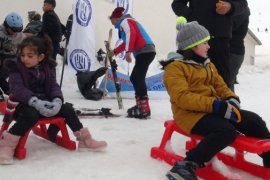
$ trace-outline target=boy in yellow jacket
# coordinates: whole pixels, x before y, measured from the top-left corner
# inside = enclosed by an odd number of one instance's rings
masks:
[[[187,133],[196,134],[205,136],[195,148],[186,153],[185,159],[181,161],[177,161],[173,167],[166,175],[169,180],[177,180],[181,179],[198,180],[195,174],[196,168],[201,167],[220,151],[226,147],[234,141],[239,131],[246,135],[264,139],[270,139],[270,134],[265,123],[260,116],[252,112],[241,109],[239,97],[232,92],[218,73],[216,68],[212,62],[208,59],[207,53],[209,48],[208,41],[210,38],[209,31],[195,21],[187,23],[181,16],[176,27],[178,31],[176,40],[178,47],[177,53],[173,52],[169,53],[167,60],[161,61],[164,71],[164,83],[168,92],[172,106],[173,115],[177,125]],[[267,152],[260,155],[263,159],[263,163],[265,167],[270,167],[270,153]]]

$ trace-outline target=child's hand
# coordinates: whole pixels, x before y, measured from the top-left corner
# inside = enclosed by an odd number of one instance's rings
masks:
[[[62,106],[62,100],[59,98],[54,98],[50,104],[46,106],[44,106],[46,107],[40,110],[40,114],[41,114],[46,117],[50,117],[54,116],[58,114]]]
[[[226,119],[227,119],[233,122],[237,123],[241,122],[241,117],[240,112],[236,107],[225,101],[219,100],[215,100],[213,104],[213,113],[220,115]]]
[[[231,9],[231,5],[230,3],[226,1],[221,1],[221,0],[217,3],[216,4],[216,10],[217,14],[224,15],[228,13]]]
[[[240,103],[238,99],[232,97],[228,99],[227,102],[232,105],[240,111]]]
[[[126,52],[125,56],[125,60],[129,63],[133,62],[132,61],[131,54],[131,52]]]
[[[34,96],[31,98],[30,99],[28,103],[30,107],[31,106],[35,108],[40,114],[46,117],[50,117],[54,116],[60,111],[62,104],[62,100],[59,98],[54,98],[52,102],[47,101],[45,100],[41,100]]]
[[[62,106],[62,100],[59,98],[55,98],[52,100],[52,104],[53,106],[51,110],[51,116],[54,116],[59,113],[60,110]]]

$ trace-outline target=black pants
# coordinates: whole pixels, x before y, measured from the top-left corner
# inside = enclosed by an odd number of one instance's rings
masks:
[[[229,83],[229,87],[233,92],[234,90],[234,86],[236,79],[237,75],[242,64],[244,60],[244,54],[242,55],[235,54],[231,53],[230,55],[229,62],[230,74]]]
[[[210,48],[208,52],[208,55],[211,61],[216,67],[219,73],[227,85],[229,86],[230,72],[229,57],[230,53],[229,46],[230,39],[228,38],[214,38],[209,41]]]
[[[156,54],[157,53],[154,52],[150,53],[146,53],[137,55],[136,58],[135,65],[132,71],[130,78],[130,80],[133,85],[135,92],[135,96],[142,97],[147,96],[147,89],[145,79],[148,69],[149,66],[153,60]]]
[[[17,106],[14,114],[14,118],[16,122],[10,129],[9,132],[14,135],[21,136],[22,136],[37,123],[38,119],[42,117],[36,109],[27,105],[26,105],[21,104]],[[66,124],[70,127],[73,132],[80,130],[83,126],[81,122],[79,120],[73,108],[70,104],[63,104],[59,112],[56,116],[59,116],[65,118]]]
[[[58,42],[53,42],[53,51],[52,58],[56,60],[56,57],[60,50],[60,43]]]
[[[194,127],[191,132],[193,134],[198,134],[204,136],[204,137],[196,147],[188,152],[186,159],[197,163],[202,164],[209,161],[214,155],[229,145],[234,141],[238,133],[238,131],[246,135],[263,139],[270,139],[270,134],[265,122],[263,121],[261,117],[254,113],[246,110],[241,110],[241,116],[242,121],[238,124],[230,122],[230,121],[215,114],[209,114],[203,117]],[[268,152],[261,155],[263,159],[265,165],[270,163],[270,153]]]

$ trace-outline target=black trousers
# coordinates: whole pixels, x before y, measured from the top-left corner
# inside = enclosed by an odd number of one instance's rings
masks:
[[[53,42],[53,51],[52,58],[56,60],[56,57],[60,50],[60,43],[58,42]]]
[[[235,139],[238,133],[238,132],[242,133],[246,135],[263,139],[270,139],[270,134],[265,122],[263,121],[261,117],[254,113],[246,110],[241,110],[241,116],[242,121],[239,123],[233,123],[230,121],[215,114],[209,114],[203,117],[193,128],[191,132],[192,134],[196,134],[204,136],[204,137],[196,147],[188,152],[187,153],[186,159],[197,163],[201,165],[202,164],[209,161],[217,153],[232,143]],[[264,163],[267,167],[270,163],[270,153],[268,152],[261,155]]]
[[[244,54],[242,55],[235,54],[231,53],[230,55],[229,62],[230,70],[229,87],[233,92],[234,90],[234,86],[236,79],[237,75],[242,64],[244,60]]]
[[[155,57],[156,53],[154,52],[150,52],[152,53],[146,53],[140,54],[135,57],[136,61],[135,60],[135,65],[132,71],[130,78],[130,80],[133,85],[135,92],[135,96],[142,97],[147,96],[147,89],[145,79],[148,69],[149,66]]]
[[[211,38],[209,42],[210,48],[208,52],[208,55],[211,61],[216,67],[219,73],[227,85],[229,86],[230,74],[230,64],[229,62],[230,50],[229,46],[230,48],[229,42],[230,44],[230,39],[228,38],[213,38],[212,40]]]
[[[16,107],[16,109],[14,115],[15,123],[9,130],[10,133],[14,135],[21,136],[22,136],[37,123],[38,119],[42,117],[36,109],[30,106],[21,104]],[[63,104],[59,112],[56,116],[59,116],[65,118],[66,124],[70,127],[73,132],[80,130],[83,126],[81,122],[79,120],[73,108],[70,104],[66,103],[67,104]]]

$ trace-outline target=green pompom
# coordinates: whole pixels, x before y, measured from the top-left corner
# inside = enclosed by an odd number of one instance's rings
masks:
[[[179,16],[176,20],[176,25],[177,25],[181,23],[187,23],[187,21],[185,17],[181,16]]]

